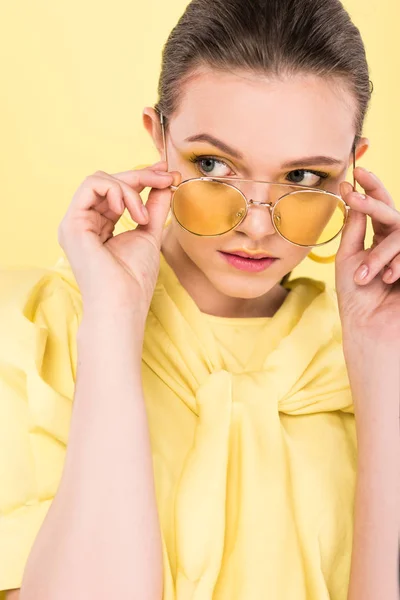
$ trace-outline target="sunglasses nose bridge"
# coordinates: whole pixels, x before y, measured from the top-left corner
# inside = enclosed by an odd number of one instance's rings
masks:
[[[247,186],[243,190],[248,202],[248,207],[253,205],[256,206],[265,207],[270,209],[272,208],[277,195],[278,187],[275,183],[266,181],[251,181],[251,185]]]
[[[250,198],[251,199],[248,199],[249,204],[253,205],[257,205],[264,206],[271,208],[273,204],[271,202],[267,202],[257,201]]]

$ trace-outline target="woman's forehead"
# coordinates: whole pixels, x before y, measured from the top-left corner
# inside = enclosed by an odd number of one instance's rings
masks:
[[[275,145],[275,153],[281,144],[286,150],[289,139],[294,151],[297,145],[304,151],[305,147],[324,146],[324,152],[339,152],[344,148],[348,148],[354,137],[354,118],[355,104],[350,94],[327,80],[313,76],[299,76],[283,80],[271,80],[250,74],[238,75],[229,73],[208,72],[201,73],[184,84],[178,110],[173,120],[174,134],[182,140],[187,137],[202,133],[209,133],[237,147],[246,147],[251,143],[259,146],[267,142]]]

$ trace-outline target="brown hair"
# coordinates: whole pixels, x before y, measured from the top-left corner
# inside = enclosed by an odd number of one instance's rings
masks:
[[[250,70],[257,73],[278,77],[309,73],[331,78],[332,83],[346,83],[358,102],[354,127],[356,135],[360,136],[367,111],[373,87],[370,80],[364,45],[359,30],[352,22],[340,0],[192,0],[170,34],[163,50],[161,71],[158,89],[159,99],[156,106],[167,118],[172,116],[179,105],[184,83],[198,67],[205,66],[221,70]]]
[[[205,66],[218,70],[240,71],[246,70],[277,78],[309,73],[330,79],[333,85],[347,87],[356,100],[354,148],[361,135],[373,88],[369,73],[364,45],[359,30],[352,22],[340,0],[192,0],[170,34],[163,50],[161,71],[158,88],[159,100],[154,107],[165,115],[167,128],[169,119],[178,108],[185,84],[198,68]]]

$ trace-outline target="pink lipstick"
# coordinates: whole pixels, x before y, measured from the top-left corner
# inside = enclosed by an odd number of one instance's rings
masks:
[[[254,258],[246,257],[244,252],[241,252],[242,256],[240,256],[237,254],[219,251],[222,257],[231,265],[239,270],[250,272],[260,272],[265,270],[275,262],[279,259],[270,256],[261,258]]]

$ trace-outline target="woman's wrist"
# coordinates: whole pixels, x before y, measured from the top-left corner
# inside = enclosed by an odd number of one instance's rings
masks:
[[[348,337],[344,336],[342,343],[343,352],[349,376],[359,385],[368,389],[371,382],[376,382],[384,385],[384,380],[390,380],[400,385],[399,379],[400,369],[400,344],[390,344],[386,341],[377,339],[373,340],[360,337]]]
[[[120,306],[115,307],[105,304],[98,303],[84,308],[83,316],[78,330],[77,339],[78,343],[87,336],[94,340],[114,342],[121,346],[125,345],[131,350],[141,353],[143,344],[144,333],[147,315],[133,308],[122,307]]]
[[[389,431],[397,427],[398,436],[400,396],[400,350],[394,346],[378,342],[374,345],[369,341],[359,341],[350,343],[343,342],[343,349],[351,391],[359,438],[362,444],[363,434],[368,438],[369,432],[381,430]]]

